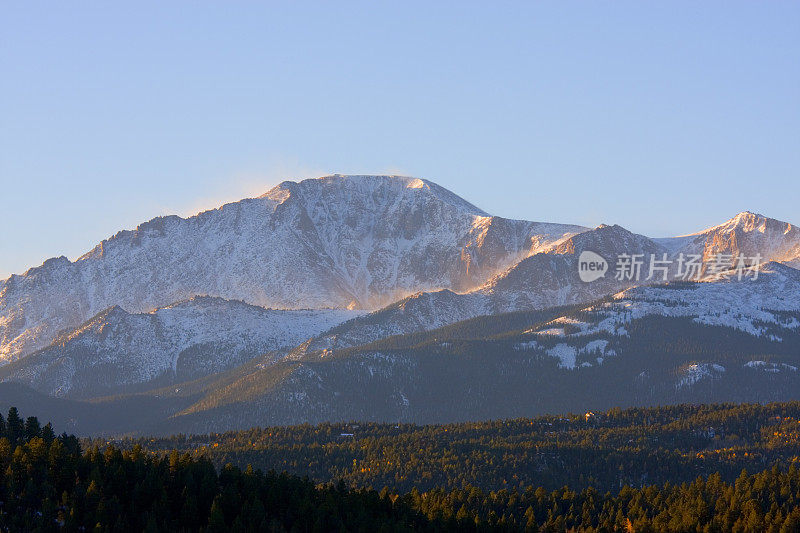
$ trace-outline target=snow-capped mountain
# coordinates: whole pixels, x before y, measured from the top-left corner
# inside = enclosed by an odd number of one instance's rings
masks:
[[[42,392],[57,396],[81,397],[117,393],[133,386],[145,384],[155,385],[189,380],[230,369],[256,356],[283,347],[291,347],[359,313],[346,310],[271,310],[238,302],[209,297],[197,297],[143,314],[130,314],[118,306],[105,310],[74,330],[60,334],[50,346],[13,363],[0,368],[0,380],[22,382]]]
[[[174,216],[156,218],[131,231],[121,231],[72,263],[64,257],[51,259],[40,266],[0,282],[0,361],[10,361],[47,346],[59,331],[76,327],[104,309],[117,305],[130,312],[143,312],[200,294],[241,300],[254,305],[286,309],[309,308],[345,308],[374,309],[419,291],[446,288],[463,292],[474,288],[533,252],[586,229],[578,226],[511,220],[491,216],[438,185],[425,180],[392,176],[336,176],[282,183],[261,197],[228,204],[186,219]]]
[[[597,371],[597,381],[610,380],[638,395],[624,401],[671,401],[678,390],[684,399],[709,383],[751,383],[751,376],[780,375],[777,397],[794,388],[795,346],[800,344],[800,270],[800,238],[796,226],[745,212],[722,224],[683,238],[651,239],[613,224],[590,228],[495,218],[432,182],[399,176],[337,176],[283,183],[259,198],[245,199],[189,218],[161,217],[111,237],[74,262],[58,257],[0,284],[0,381],[17,381],[51,395],[83,400],[134,392],[121,398],[124,405],[146,397],[161,415],[183,417],[188,427],[213,429],[246,423],[256,407],[263,423],[344,418],[439,420],[530,414],[523,403],[506,401],[508,396],[522,395],[539,409],[568,410],[582,405],[542,394],[586,385],[569,373]],[[706,260],[718,253],[761,257],[757,280],[726,273],[694,283],[674,282],[675,264],[668,266],[669,284],[649,270],[654,259],[699,253]],[[583,251],[604,257],[610,270],[592,282],[581,281],[578,264]],[[639,276],[615,277],[614,264],[624,254],[642,257]],[[691,341],[715,357],[698,358],[669,343]],[[493,332],[485,337],[454,338],[452,332],[474,327]],[[611,390],[603,401],[616,405]],[[767,397],[752,387],[757,401]]]

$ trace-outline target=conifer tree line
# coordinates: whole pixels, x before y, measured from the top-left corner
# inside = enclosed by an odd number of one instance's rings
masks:
[[[783,469],[776,464],[757,473],[742,472],[730,482],[717,473],[698,477],[690,482],[640,486],[602,492],[594,488],[549,490],[539,487],[487,490],[478,487],[415,489],[405,492],[353,487],[341,482],[320,484],[300,476],[229,465],[218,468],[207,458],[173,450],[168,453],[146,452],[139,443],[125,450],[113,445],[85,447],[75,436],[56,435],[49,424],[42,426],[34,416],[23,419],[14,407],[0,421],[0,531],[449,531],[681,531],[791,532],[800,530],[800,471],[795,460]],[[734,415],[748,412],[727,406],[733,424],[745,428],[753,422]],[[613,423],[624,427],[624,420],[642,413],[619,412]],[[789,430],[784,419],[772,433]],[[713,409],[706,407],[701,416],[714,419]]]
[[[284,471],[320,482],[344,481],[350,486],[389,490],[401,494],[412,490],[453,489],[475,486],[488,490],[514,489],[523,490],[530,486],[553,490],[566,486],[576,491],[591,487],[601,491],[618,491],[624,484],[636,487],[693,481],[697,477],[719,474],[724,481],[733,482],[743,469],[756,473],[777,464],[782,471],[800,459],[800,402],[761,404],[685,405],[622,409],[569,415],[436,425],[391,424],[366,422],[267,427],[222,433],[129,439],[112,442],[126,450],[138,445],[153,453],[166,454],[174,449],[210,459],[218,468],[230,463],[241,468]],[[108,440],[86,440],[87,445],[107,446]]]

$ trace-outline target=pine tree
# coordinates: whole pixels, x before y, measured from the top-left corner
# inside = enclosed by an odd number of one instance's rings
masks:
[[[41,437],[41,430],[39,422],[36,417],[29,417],[26,419],[24,431],[26,440],[29,440],[35,437]]]
[[[225,522],[225,518],[217,498],[216,497],[210,509],[208,527],[206,531],[209,533],[224,533],[228,530]]]
[[[6,424],[7,429],[6,429],[9,440],[13,443],[17,442],[24,436],[24,424],[15,406],[9,409]]]

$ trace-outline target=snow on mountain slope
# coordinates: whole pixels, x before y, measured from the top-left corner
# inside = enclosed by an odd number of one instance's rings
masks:
[[[625,324],[648,316],[687,317],[699,324],[729,327],[759,337],[763,336],[780,343],[780,331],[800,332],[800,271],[775,262],[760,265],[757,279],[751,275],[740,279],[736,276],[727,275],[718,280],[650,286],[633,287],[616,294],[611,301],[586,308],[584,312],[596,317],[591,321],[574,320],[567,317],[557,319],[530,333],[560,336],[575,339],[603,333],[613,336],[627,335]],[[563,324],[569,324],[571,333],[564,334]]]
[[[357,346],[390,336],[428,330],[493,312],[489,301],[480,295],[472,294],[457,294],[448,290],[426,293],[420,293],[410,296],[373,313],[352,319],[297,347],[288,354],[288,359],[297,359],[311,352],[333,350]]]
[[[646,237],[634,234],[619,226],[602,226],[567,238],[543,252],[527,257],[494,278],[481,287],[468,293],[456,294],[451,291],[439,291],[419,294],[406,298],[373,313],[344,323],[294,351],[295,355],[307,353],[311,351],[346,348],[374,341],[388,336],[427,330],[478,316],[513,311],[541,309],[575,303],[587,303],[634,285],[631,280],[617,281],[612,272],[605,277],[591,283],[583,283],[578,277],[578,258],[581,251],[591,250],[611,259],[621,253],[637,253],[647,255],[642,271],[647,275],[650,253],[661,254],[665,249]]]
[[[727,274],[717,283],[690,284],[691,290],[675,290],[676,284],[660,289],[658,275],[648,282],[651,253],[658,258],[669,251],[664,245],[620,227],[602,225],[595,229],[567,238],[539,253],[529,256],[474,291],[462,294],[441,291],[416,295],[363,317],[346,322],[307,344],[296,354],[323,349],[340,349],[374,341],[388,336],[437,328],[443,325],[483,315],[514,311],[540,309],[563,305],[591,302],[627,289],[622,295],[632,295],[633,302],[615,303],[614,309],[625,306],[624,313],[615,313],[599,326],[601,330],[624,331],[623,322],[631,318],[661,312],[669,316],[691,316],[694,312],[703,323],[740,327],[747,331],[757,331],[757,321],[774,321],[771,313],[763,308],[779,311],[794,311],[800,299],[799,271],[778,263],[763,264],[760,268],[760,277],[754,281],[750,273],[741,282]],[[578,276],[578,256],[584,250],[594,251],[611,261],[621,253],[644,254],[641,281],[615,279],[613,271],[591,283],[583,283]],[[671,280],[675,269],[673,264],[668,275]]]
[[[679,389],[690,387],[701,381],[719,379],[719,376],[727,370],[724,366],[714,363],[693,363],[686,366],[679,371],[680,380],[674,385]]]
[[[746,277],[740,280],[733,276],[727,276],[718,281],[706,281],[688,285],[684,288],[675,289],[669,286],[637,287],[624,291],[616,296],[614,302],[609,305],[612,315],[608,320],[615,321],[636,319],[647,315],[678,316],[692,317],[694,321],[702,324],[731,327],[756,336],[769,335],[776,341],[781,338],[769,332],[787,329],[797,330],[800,323],[795,317],[787,317],[785,313],[800,312],[800,271],[775,262],[760,265],[758,278]],[[600,324],[601,328],[607,327],[608,321]]]
[[[200,294],[242,300],[255,305],[277,308],[351,308],[374,309],[416,292],[446,288],[461,291],[472,289],[524,257],[585,228],[575,226],[518,221],[492,217],[442,187],[425,180],[392,176],[336,176],[282,183],[261,197],[243,200],[185,219],[175,216],[155,218],[132,231],[121,231],[72,263],[64,257],[51,259],[40,266],[0,282],[0,363],[11,361],[48,345],[59,331],[76,327],[105,308],[117,305],[130,312],[143,312]]]
[[[116,306],[102,312],[75,330],[59,335],[50,346],[0,369],[0,380],[20,381],[42,392],[58,396],[87,397],[119,392],[127,387],[160,379],[167,382],[193,379],[232,368],[256,356],[281,347],[293,346],[359,313],[345,310],[269,310],[240,302],[208,297],[196,297],[146,314],[131,314]]]
[[[666,403],[789,400],[796,397],[799,376],[800,316],[797,297],[800,272],[775,263],[761,266],[758,280],[725,277],[721,280],[627,289],[611,300],[568,312],[555,320],[530,318],[538,326],[521,333],[519,323],[508,323],[503,315],[483,318],[508,324],[507,335],[452,337],[440,343],[434,333],[421,342],[398,347],[391,342],[346,350],[299,352],[282,361],[257,357],[233,370],[199,381],[171,385],[147,396],[169,404],[173,410],[164,416],[164,432],[187,431],[204,432],[264,425],[343,420],[403,420],[418,423],[525,416],[535,412],[582,411],[595,408],[599,396],[604,406],[634,406],[644,401],[660,404]],[[436,302],[425,297],[440,293],[425,293],[392,307],[398,317],[409,310],[408,320],[419,319],[418,311]],[[706,320],[730,315],[725,327],[709,325]],[[366,316],[349,323],[367,323],[377,317]],[[440,297],[462,301],[460,295],[443,293]],[[343,322],[339,335],[350,335]]]
[[[528,415],[532,411],[592,410],[600,398],[608,406],[703,402],[762,402],[796,398],[800,378],[798,358],[800,342],[800,272],[779,263],[761,265],[758,279],[730,277],[694,283],[682,282],[623,290],[612,299],[570,311],[554,320],[533,321],[527,332],[512,324],[505,334],[479,338],[437,338],[438,332],[407,346],[392,340],[344,350],[299,350],[277,364],[254,365],[232,379],[226,374],[223,381],[200,392],[201,400],[174,416],[176,424],[190,423],[192,432],[229,425],[277,424],[342,420],[400,420],[421,423]],[[374,314],[336,327],[341,339],[357,331],[348,327],[361,322],[359,331],[369,334],[377,318]],[[435,300],[424,300],[433,294],[416,297],[425,309]],[[392,318],[399,320],[403,305],[392,308]],[[507,317],[488,316],[485,321],[504,321]],[[463,300],[452,294],[441,294],[442,299]],[[405,307],[411,310],[415,302],[406,300]]]
[[[773,261],[784,263],[796,268],[800,266],[800,228],[791,224],[746,211],[721,224],[693,234],[675,238],[655,239],[674,253],[699,254],[706,258],[719,254],[745,255],[750,258],[760,253],[764,262]]]
[[[594,229],[571,237],[549,248],[543,253],[533,255],[521,261],[488,282],[476,291],[490,298],[495,309],[502,311],[541,308],[590,301],[638,283],[634,280],[617,280],[614,275],[615,261],[619,254],[640,254],[644,256],[641,272],[641,282],[646,283],[652,253],[658,257],[667,250],[647,237],[635,234],[617,225],[602,225]],[[591,251],[599,254],[609,262],[609,270],[605,277],[589,283],[581,282],[578,272],[578,259],[582,251]]]

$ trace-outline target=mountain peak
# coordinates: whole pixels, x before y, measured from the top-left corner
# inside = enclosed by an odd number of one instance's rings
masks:
[[[589,250],[611,256],[621,252],[634,253],[654,253],[662,251],[662,247],[647,237],[635,233],[617,224],[610,225],[602,224],[593,229],[574,235],[549,249],[548,253],[565,254],[573,254],[580,251]]]
[[[293,194],[303,196],[316,196],[320,194],[329,194],[334,191],[338,191],[352,198],[405,197],[409,199],[420,198],[434,199],[473,216],[489,216],[487,213],[449,190],[427,179],[397,175],[357,175],[333,174],[315,178],[310,178],[297,181],[284,181],[260,197],[270,199],[281,203],[289,199]]]
[[[743,211],[723,223],[689,235],[676,238],[658,240],[663,244],[667,245],[672,251],[693,254],[702,254],[705,259],[718,254],[729,254],[751,257],[758,255],[764,259],[784,263],[795,268],[800,265],[800,230],[797,226],[750,211]]]
[[[723,232],[729,232],[737,230],[748,232],[755,230],[759,231],[763,233],[767,227],[791,227],[791,225],[785,222],[767,217],[759,213],[748,211],[742,211],[730,219],[722,223],[694,233],[685,236],[697,236]]]
[[[753,217],[766,218],[762,214],[750,211],[743,211],[739,213],[734,218],[734,219],[743,218]]]
[[[435,184],[427,180],[408,176],[376,174],[372,175],[368,174],[342,174],[337,173],[311,178],[306,178],[295,181],[291,180],[285,180],[263,195],[262,197],[269,195],[272,190],[282,189],[303,184],[313,186],[314,184],[331,186],[348,184],[355,185],[375,185],[383,183],[396,183],[408,188],[425,188]]]
[[[762,221],[775,221],[775,219],[771,219],[759,213],[754,212],[750,211],[742,211],[732,218],[726,224],[744,225],[758,223]]]

